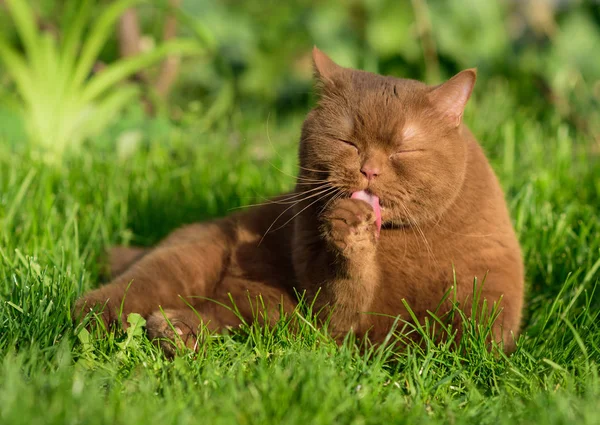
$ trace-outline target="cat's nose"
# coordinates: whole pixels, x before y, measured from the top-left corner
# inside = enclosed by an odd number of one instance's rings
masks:
[[[373,166],[366,164],[361,167],[361,172],[369,181],[373,179],[379,175],[380,171],[378,167]]]

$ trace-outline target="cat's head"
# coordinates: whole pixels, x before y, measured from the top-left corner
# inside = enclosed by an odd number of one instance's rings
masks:
[[[326,180],[345,196],[364,189],[380,198],[383,223],[409,224],[435,218],[448,208],[457,197],[465,175],[467,156],[467,144],[461,124],[463,111],[472,91],[476,77],[475,70],[465,70],[439,86],[429,86],[417,81],[383,76],[339,66],[315,47],[313,51],[314,68],[319,97],[318,105],[309,113],[303,126],[300,147],[300,163],[299,190],[314,190],[320,180]]]

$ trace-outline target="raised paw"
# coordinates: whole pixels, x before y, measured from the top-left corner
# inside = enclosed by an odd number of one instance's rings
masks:
[[[363,252],[374,247],[376,243],[378,231],[376,214],[370,204],[360,199],[340,199],[333,204],[322,216],[322,227],[325,238],[333,248],[347,256]]]

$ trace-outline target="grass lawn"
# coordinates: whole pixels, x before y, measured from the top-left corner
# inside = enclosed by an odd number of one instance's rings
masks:
[[[198,355],[187,352],[170,362],[146,338],[140,328],[127,334],[76,333],[68,313],[76,296],[97,284],[100,268],[97,259],[108,245],[116,243],[152,244],[178,225],[225,214],[232,209],[292,187],[296,164],[295,152],[301,118],[270,123],[270,144],[264,120],[239,119],[234,128],[201,133],[173,128],[129,154],[98,143],[65,160],[63,167],[44,163],[38,154],[22,148],[0,149],[0,424],[292,424],[364,423],[585,424],[600,423],[600,287],[600,160],[598,146],[552,114],[543,114],[515,105],[501,87],[491,88],[474,99],[465,119],[484,146],[502,182],[522,245],[527,269],[527,305],[519,347],[511,357],[493,355],[482,349],[476,334],[468,338],[467,350],[460,354],[431,345],[402,352],[379,351],[368,357],[348,344],[340,348],[309,328],[299,336],[289,335],[283,327],[265,331],[253,326],[248,333],[211,338]]]

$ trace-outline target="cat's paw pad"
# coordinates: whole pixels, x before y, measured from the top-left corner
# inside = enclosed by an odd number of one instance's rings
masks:
[[[155,312],[148,318],[146,326],[148,337],[159,344],[162,349],[167,355],[171,357],[177,354],[177,352],[185,348],[197,351],[198,347],[197,330],[197,323],[187,323],[184,317],[179,316],[178,311],[171,311],[167,310],[163,312],[159,311]]]
[[[345,254],[349,254],[360,252],[371,247],[375,244],[377,237],[377,220],[376,215],[372,207],[367,202],[357,199],[340,199],[333,204],[322,216],[323,222],[323,230],[325,237],[330,243],[333,246]]]

